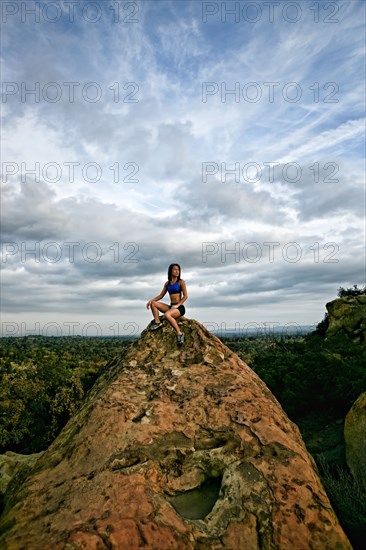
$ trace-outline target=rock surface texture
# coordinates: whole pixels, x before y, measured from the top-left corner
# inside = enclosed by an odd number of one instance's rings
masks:
[[[352,549],[336,518],[296,426],[291,422],[267,387],[247,365],[195,320],[181,319],[180,323],[187,337],[183,347],[177,348],[175,333],[166,324],[156,332],[144,331],[140,339],[108,366],[91,391],[82,409],[73,417],[39,460],[25,483],[9,493],[1,522],[0,548],[4,549],[49,550],[97,549],[202,550],[228,549],[237,550],[273,549],[294,550]]]
[[[18,475],[26,476],[29,471],[40,457],[43,453],[43,452],[27,455],[19,454],[8,450],[5,454],[0,455],[0,495],[5,494],[7,487],[14,477]]]
[[[363,392],[355,402],[346,416],[344,428],[344,433],[346,448],[346,457],[347,463],[353,475],[364,487],[366,490],[366,392]]]
[[[326,304],[326,308],[328,313],[329,326],[327,330],[327,336],[334,335],[338,333],[344,333],[355,341],[366,345],[366,295],[360,295],[358,296],[348,296],[331,301]]]

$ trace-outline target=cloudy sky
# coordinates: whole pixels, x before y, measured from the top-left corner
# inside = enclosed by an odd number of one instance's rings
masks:
[[[188,289],[187,314],[212,328],[287,325],[314,325],[323,318],[326,302],[335,298],[339,287],[365,283],[365,230],[364,143],[365,132],[364,1],[232,2],[170,1],[8,1],[2,1],[2,178],[2,334],[85,334],[126,335],[140,332],[151,319],[145,302],[161,292],[169,263],[179,262]]]

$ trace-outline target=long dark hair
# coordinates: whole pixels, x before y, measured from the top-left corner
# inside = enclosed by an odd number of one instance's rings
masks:
[[[177,266],[179,268],[179,272],[178,279],[176,280],[180,280],[181,268],[179,264],[175,263],[172,264],[171,263],[168,269],[168,281],[170,282],[172,279],[172,270],[174,266]]]

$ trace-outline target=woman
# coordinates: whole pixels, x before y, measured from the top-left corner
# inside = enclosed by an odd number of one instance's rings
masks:
[[[185,308],[182,304],[187,300],[188,296],[185,282],[180,277],[181,269],[178,264],[170,264],[168,271],[168,280],[165,284],[160,294],[154,298],[148,301],[146,305],[147,309],[151,308],[155,321],[150,330],[155,330],[163,326],[159,318],[159,311],[164,313],[164,317],[173,327],[177,333],[177,342],[181,345],[184,341],[184,334],[180,329],[176,321],[176,319],[185,313]],[[170,305],[157,301],[164,297],[167,291],[170,296]]]

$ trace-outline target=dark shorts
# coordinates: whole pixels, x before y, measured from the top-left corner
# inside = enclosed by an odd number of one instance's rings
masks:
[[[177,308],[181,315],[184,315],[186,310],[185,309],[184,305],[181,305]],[[170,304],[170,308],[174,305],[176,304]]]

